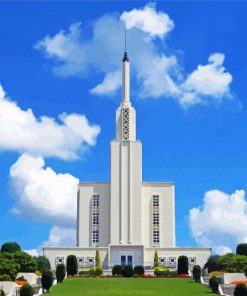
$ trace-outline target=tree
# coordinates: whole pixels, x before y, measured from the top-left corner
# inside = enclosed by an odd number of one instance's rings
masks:
[[[189,268],[188,257],[186,256],[179,256],[178,261],[178,269],[177,271],[178,275],[181,274],[188,274],[188,266]]]
[[[12,279],[10,280],[15,280],[15,277],[18,272],[20,269],[20,264],[13,260],[13,258],[12,254],[5,253],[9,255],[10,256],[3,255],[3,253],[0,257],[0,273],[3,277],[4,274],[6,279],[6,276],[8,276]]]
[[[69,276],[73,276],[77,274],[78,272],[78,268],[77,259],[75,255],[69,255],[67,258],[67,275]]]
[[[42,273],[41,282],[43,291],[44,293],[44,289],[45,290],[49,292],[49,290],[51,287],[53,283],[53,275],[51,271],[45,271]]]
[[[34,257],[24,252],[15,252],[17,253],[13,253],[13,257],[14,261],[15,261],[20,264],[20,268],[19,271],[22,272],[35,272],[37,269],[37,262]]]
[[[3,252],[12,253],[19,252],[21,251],[21,247],[15,242],[7,242],[3,244],[1,248],[2,253]]]
[[[62,283],[65,277],[66,273],[65,265],[63,264],[58,264],[56,267],[56,275],[57,281],[58,283]]]
[[[233,273],[231,272],[236,272],[245,273],[245,272],[247,268],[247,256],[234,254],[225,254],[227,255],[222,256],[218,259],[218,263],[222,265],[222,267],[223,271]]]
[[[101,264],[100,259],[100,254],[98,249],[96,249],[96,253],[95,257],[96,267],[100,267]]]
[[[42,273],[43,271],[50,270],[51,268],[49,260],[44,256],[37,256],[39,257],[35,257],[36,262],[37,266],[37,269]]]
[[[209,281],[209,285],[213,292],[214,293],[218,293],[219,279],[214,276],[212,277],[211,277]]]
[[[159,264],[159,259],[157,250],[155,250],[154,257],[154,267],[157,267]]]
[[[218,261],[220,258],[220,256],[218,255],[213,255],[209,257],[205,265],[204,266],[205,270],[206,268],[208,269],[208,273],[210,273],[214,271],[222,271],[223,267]]]
[[[238,244],[236,250],[236,254],[240,255],[244,255],[247,256],[247,243],[240,243],[242,244]]]
[[[20,290],[20,296],[33,296],[34,292],[33,288],[28,284],[26,284],[22,286]]]
[[[234,296],[247,296],[247,288],[245,284],[238,284],[235,288],[234,292]]]
[[[193,268],[193,277],[196,282],[200,282],[201,272],[201,267],[198,265],[194,265]]]

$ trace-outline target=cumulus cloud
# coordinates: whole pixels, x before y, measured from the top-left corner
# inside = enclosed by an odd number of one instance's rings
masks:
[[[68,228],[56,226],[53,226],[50,231],[49,235],[48,240],[42,243],[42,247],[75,247],[76,245],[76,229],[74,228]]]
[[[12,212],[16,214],[35,221],[48,223],[60,226],[61,227],[74,227],[76,222],[77,186],[80,180],[69,174],[56,173],[51,167],[45,167],[45,163],[43,157],[37,157],[26,154],[22,154],[10,170],[10,179],[11,185],[14,191],[15,203]]]
[[[125,22],[127,29],[137,28],[148,34],[152,37],[158,37],[162,38],[170,31],[174,28],[174,22],[170,18],[168,14],[161,12],[157,12],[155,5],[151,3],[147,5],[142,9],[134,9],[125,13],[124,11],[120,18],[120,19]]]
[[[73,159],[77,158],[79,153],[85,150],[87,147],[95,145],[97,137],[100,131],[100,127],[89,123],[85,115],[73,114],[61,114],[58,122],[53,118],[45,116],[38,118],[34,115],[31,109],[23,110],[13,101],[7,97],[1,85],[0,86],[0,150],[5,150],[34,153],[43,156],[53,156],[65,159]]]
[[[62,30],[53,36],[48,36],[36,43],[35,48],[43,51],[47,58],[52,58],[55,62],[53,70],[57,75],[68,76],[75,75],[85,79],[93,72],[102,75],[102,79],[89,91],[95,95],[113,95],[121,86],[121,60],[124,49],[124,24],[127,28],[127,46],[131,62],[132,78],[136,83],[139,96],[143,98],[167,98],[174,99],[184,108],[199,104],[204,104],[210,101],[219,103],[225,98],[231,98],[230,85],[232,81],[232,75],[226,71],[223,65],[224,59],[224,53],[214,53],[209,56],[207,65],[198,65],[194,71],[187,73],[179,63],[177,51],[169,48],[163,41],[167,35],[174,27],[174,21],[164,12],[158,11],[154,3],[150,3],[141,8],[125,11],[121,14],[114,14],[101,17],[92,24],[92,37],[88,39],[84,37],[81,23],[73,23],[67,32]],[[160,38],[163,42],[157,42],[156,37]]]
[[[190,209],[189,220],[192,234],[196,242],[201,245],[208,246],[212,246],[216,252],[221,254],[231,252],[233,247],[234,249],[238,243],[247,242],[247,235],[246,231],[247,225],[247,201],[245,198],[245,190],[237,190],[230,195],[218,190],[212,190],[205,193],[205,194],[202,206]]]

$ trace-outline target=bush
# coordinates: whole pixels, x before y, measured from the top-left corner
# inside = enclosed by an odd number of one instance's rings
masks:
[[[134,271],[132,265],[125,265],[123,269],[123,273],[124,277],[133,277],[134,273]]]
[[[238,244],[236,250],[236,254],[240,255],[244,255],[247,256],[247,244],[245,243],[240,243],[242,244]]]
[[[210,273],[209,274],[210,277],[221,275],[225,274],[224,273],[224,271],[214,271]]]
[[[27,284],[26,284],[22,286],[20,290],[20,296],[33,296],[34,292],[33,288],[29,285]]]
[[[157,250],[155,250],[154,257],[154,267],[157,267],[159,264],[159,259]]]
[[[102,267],[98,266],[95,268],[95,276],[101,276],[103,274],[103,270]]]
[[[213,293],[218,293],[219,279],[214,276],[210,278],[209,283],[209,287],[212,289]]]
[[[156,275],[162,277],[168,278],[172,278],[177,277],[177,273],[175,271],[165,270],[155,270],[154,273]]]
[[[0,289],[0,296],[5,296],[5,294],[4,290]]]
[[[49,292],[49,290],[51,287],[53,283],[53,275],[51,271],[45,271],[42,273],[41,282],[43,290],[44,293],[44,289],[45,290]]]
[[[193,277],[196,282],[200,282],[201,272],[201,267],[198,265],[194,265],[193,268]]]
[[[217,261],[221,258],[220,257],[219,255],[213,255],[209,257],[205,265],[204,266],[205,270],[206,268],[208,269],[208,273],[210,273],[214,271],[222,271],[223,267],[221,263],[220,263]]]
[[[247,296],[247,288],[245,284],[238,284],[235,288],[234,292],[234,296]]]
[[[96,251],[95,261],[96,263],[96,267],[99,267],[101,265],[100,260],[100,254],[98,248]]]
[[[12,253],[19,252],[21,251],[21,247],[15,242],[7,242],[3,244],[1,248],[2,253],[3,252]]]
[[[114,265],[112,269],[112,275],[114,276],[118,276],[123,275],[123,269],[121,265]]]
[[[178,261],[178,269],[177,271],[178,275],[181,274],[188,274],[188,266],[189,268],[188,257],[186,256],[179,256]]]
[[[65,265],[63,264],[58,264],[56,267],[56,275],[57,281],[58,283],[62,283],[65,277],[66,273]]]
[[[138,265],[134,267],[134,275],[143,276],[145,272],[144,269],[145,268],[141,265]]]
[[[73,276],[77,274],[78,272],[78,268],[77,259],[75,255],[69,255],[67,258],[67,275],[69,276]]]
[[[0,276],[0,281],[11,281],[11,277],[9,275],[5,274],[1,275]]]

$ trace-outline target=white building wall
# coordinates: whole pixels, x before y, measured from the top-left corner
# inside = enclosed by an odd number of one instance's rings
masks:
[[[77,236],[78,241],[77,244],[78,247],[85,247],[94,246],[92,242],[92,201],[93,195],[99,195],[99,242],[97,246],[107,247],[110,242],[110,184],[108,183],[99,182],[99,183],[79,183],[78,205]]]
[[[153,226],[153,195],[159,195],[159,214],[160,224],[159,228],[160,234],[160,241],[159,248],[175,247],[175,217],[174,184],[166,182],[158,183],[148,183],[142,182],[142,214],[143,236],[143,244],[147,247],[153,247],[153,232],[152,234]]]

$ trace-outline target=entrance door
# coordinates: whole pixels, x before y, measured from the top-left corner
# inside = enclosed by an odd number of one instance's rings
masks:
[[[133,262],[133,256],[132,255],[128,255],[127,258],[127,264],[132,266]]]
[[[133,256],[131,255],[121,255],[121,265],[123,266],[128,265],[132,265],[133,263]]]

